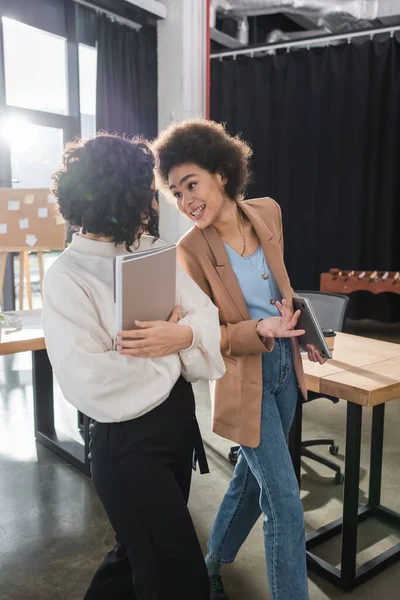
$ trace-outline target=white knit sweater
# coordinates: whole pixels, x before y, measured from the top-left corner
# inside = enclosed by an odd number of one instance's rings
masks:
[[[70,246],[51,266],[45,276],[43,304],[43,325],[47,349],[52,366],[65,398],[83,413],[100,422],[117,422],[139,417],[165,401],[181,373],[188,381],[217,379],[223,376],[225,368],[220,352],[220,329],[217,309],[210,300],[177,264],[177,280],[176,303],[181,306],[183,318],[179,324],[191,326],[193,333],[193,342],[190,348],[178,354],[156,359],[123,356],[113,349],[115,318],[113,286],[113,259],[118,254],[127,252],[122,246],[91,240],[76,234]],[[143,235],[140,250],[147,249],[154,240]]]

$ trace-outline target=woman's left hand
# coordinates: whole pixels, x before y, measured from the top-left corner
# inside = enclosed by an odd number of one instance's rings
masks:
[[[327,359],[322,357],[318,350],[317,350],[313,345],[309,344],[307,345],[308,357],[311,362],[318,362],[322,365],[323,364],[327,361]]]
[[[319,352],[313,345],[309,344],[307,347],[308,357],[311,362],[318,362],[322,365],[328,360],[325,358],[323,358]],[[286,300],[284,298],[281,303],[276,301],[276,305],[282,316],[286,321],[289,321],[293,314]]]
[[[175,354],[191,346],[193,339],[193,332],[191,327],[177,325],[180,318],[180,308],[176,306],[168,322],[164,321],[136,322],[137,330],[123,331],[118,332],[117,348],[120,354],[136,357],[147,358],[158,358]]]

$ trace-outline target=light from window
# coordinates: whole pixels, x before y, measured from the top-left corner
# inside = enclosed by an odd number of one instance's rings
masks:
[[[52,182],[52,175],[59,166],[63,145],[63,131],[60,129],[33,124],[24,119],[11,117],[0,121],[0,139],[5,139],[9,145],[10,151],[12,180],[14,188],[49,188]]]
[[[83,44],[79,44],[79,74],[80,96],[81,128],[81,137],[91,137],[95,135],[96,131],[96,89],[97,67],[97,49]]]
[[[68,111],[66,39],[29,26],[3,16],[4,50],[6,93],[6,104],[13,106],[66,115]]]

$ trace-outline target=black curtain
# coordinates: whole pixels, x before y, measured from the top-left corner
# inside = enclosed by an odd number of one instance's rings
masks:
[[[104,130],[129,135],[143,135],[148,138],[156,137],[157,133],[157,36],[155,27],[144,26],[138,31],[112,21],[106,17],[98,17],[98,56],[97,79],[97,113],[96,122],[97,130]]]
[[[229,132],[241,134],[253,147],[254,180],[248,192],[248,197],[271,196],[279,202],[283,210],[286,261],[293,285],[296,289],[319,289],[319,275],[334,267],[342,269],[400,270],[400,174],[400,46],[394,37],[383,42],[373,41],[356,45],[350,44],[279,53],[260,57],[245,57],[213,59],[211,73],[211,118],[226,123]],[[377,296],[362,292],[352,295],[352,316],[385,320],[400,320],[400,296],[385,294]]]

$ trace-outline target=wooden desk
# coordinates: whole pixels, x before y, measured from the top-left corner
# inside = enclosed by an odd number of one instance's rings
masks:
[[[350,590],[400,559],[400,543],[359,567],[356,567],[358,523],[372,517],[377,517],[400,527],[400,515],[381,505],[381,483],[385,403],[400,397],[400,345],[346,334],[338,333],[335,342],[334,358],[323,366],[314,364],[304,357],[304,367],[308,390],[340,398],[347,401],[345,472],[343,504],[343,517],[307,535],[307,560],[309,568],[345,590]],[[364,407],[373,409],[371,441],[369,494],[368,505],[360,507],[358,503],[361,441],[362,412]],[[341,533],[342,535],[341,568],[340,569],[310,552],[314,547]],[[302,398],[299,397],[295,420],[292,430],[290,444],[294,466],[298,479],[300,479],[301,453]]]
[[[83,424],[84,444],[74,440],[59,439],[55,426],[54,415],[53,373],[47,354],[41,323],[41,317],[40,310],[32,311],[22,311],[15,313],[23,317],[22,327],[19,331],[0,327],[0,355],[5,355],[28,351],[32,352],[33,392],[34,402],[34,424],[36,440],[44,445],[71,464],[86,474],[90,472],[88,455],[89,441],[89,419],[83,415]]]
[[[45,350],[45,342],[41,325],[41,317],[40,310],[33,310],[31,311],[22,311],[14,313],[23,317],[22,328],[21,330],[0,327],[0,355],[5,355],[28,351]]]

